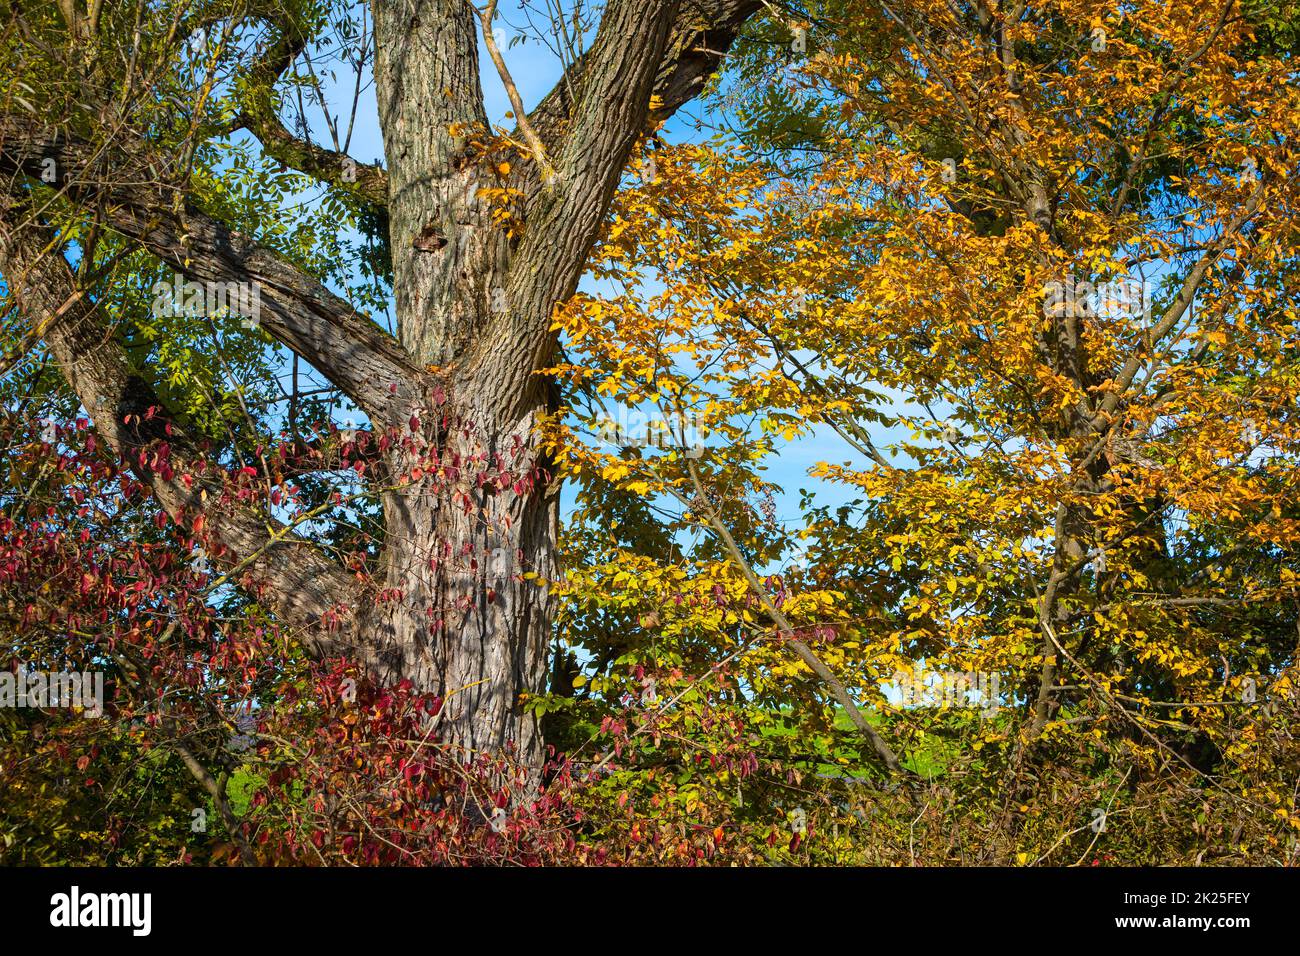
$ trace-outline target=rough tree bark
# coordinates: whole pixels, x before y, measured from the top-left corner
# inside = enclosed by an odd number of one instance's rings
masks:
[[[137,469],[169,511],[213,509],[212,533],[228,550],[215,558],[263,592],[314,654],[350,652],[384,683],[408,677],[418,689],[449,697],[439,732],[467,752],[496,752],[510,745],[527,766],[538,767],[543,749],[535,721],[521,708],[520,693],[543,691],[553,605],[543,582],[556,575],[557,489],[533,427],[554,405],[553,386],[535,372],[549,364],[557,341],[550,328],[555,305],[573,294],[631,151],[642,134],[697,95],[761,0],[608,0],[592,45],[527,119],[555,171],[544,180],[536,156],[518,155],[502,182],[500,166],[477,161],[471,136],[488,125],[479,79],[478,12],[465,0],[375,0],[375,78],[387,168],[368,167],[295,136],[275,115],[272,86],[306,44],[297,24],[255,9],[274,31],[274,42],[249,65],[250,105],[236,123],[257,136],[268,155],[387,209],[394,274],[395,340],[311,277],[203,211],[186,194],[186,171],[151,145],[146,130],[89,136],[61,127],[54,136],[28,112],[0,113],[0,171],[11,176],[0,220],[0,267],[30,328],[39,331],[79,397],[115,449],[125,454],[158,439],[123,427],[124,401],[148,401],[113,342],[111,321],[85,293],[30,201],[29,187],[49,157],[57,159],[65,194],[101,222],[194,281],[257,282],[261,292],[263,328],[333,381],[367,413],[375,429],[402,428],[408,437],[388,451],[387,472],[398,475],[433,457],[445,471],[382,493],[386,526],[380,581],[364,589],[309,543],[228,501],[218,508],[141,463]],[[518,192],[513,235],[495,222],[478,188],[509,188]],[[375,600],[379,586],[395,599]]]

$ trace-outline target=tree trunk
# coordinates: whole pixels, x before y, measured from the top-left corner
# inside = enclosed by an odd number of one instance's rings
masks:
[[[368,624],[385,648],[383,682],[410,679],[418,690],[439,694],[445,699],[437,734],[465,757],[511,750],[522,765],[535,770],[541,764],[542,746],[536,719],[525,713],[520,694],[540,692],[544,685],[553,602],[546,583],[557,573],[554,552],[558,523],[558,499],[537,449],[532,414],[509,430],[482,426],[447,404],[429,410],[433,443],[415,436],[409,448],[393,456],[393,474],[421,474],[385,496],[387,537],[382,573],[386,591]]]
[[[462,53],[477,46],[477,24],[464,0],[439,0],[421,5],[376,4],[377,95],[389,169],[389,215],[398,339],[415,361],[430,370],[435,382],[405,422],[411,436],[389,454],[389,469],[399,487],[385,495],[386,547],[382,574],[391,600],[375,609],[375,624],[391,670],[380,679],[410,679],[416,688],[445,698],[438,736],[468,757],[512,748],[528,767],[540,765],[541,743],[535,719],[524,713],[520,694],[543,689],[551,611],[546,582],[553,576],[557,511],[533,428],[544,409],[543,391],[527,369],[503,369],[487,384],[475,374],[504,336],[549,323],[549,313],[509,322],[507,292],[514,239],[492,219],[492,210],[479,194],[480,185],[495,185],[496,170],[471,154],[470,136],[487,136],[477,58]]]

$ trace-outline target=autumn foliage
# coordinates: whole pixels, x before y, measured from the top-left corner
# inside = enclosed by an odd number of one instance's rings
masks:
[[[539,426],[547,456],[518,466],[508,448],[470,458],[416,441],[420,425],[372,433],[345,399],[276,394],[286,360],[272,341],[228,314],[208,323],[148,316],[141,286],[158,264],[113,235],[89,240],[75,204],[27,184],[102,269],[97,290],[159,402],[134,410],[132,459],[106,443],[13,302],[5,317],[0,520],[0,654],[8,665],[107,672],[105,719],[54,709],[0,710],[0,860],[148,865],[1285,864],[1296,862],[1300,622],[1300,345],[1294,8],[1252,3],[821,1],[753,18],[710,93],[699,136],[660,124],[646,130],[587,263],[588,283],[553,315],[555,412]],[[206,505],[247,504],[318,544],[379,603],[405,600],[382,576],[383,490],[416,485],[470,514],[484,493],[562,480],[568,496],[554,579],[516,555],[515,574],[558,600],[546,688],[520,700],[543,723],[546,767],[447,745],[438,728],[457,698],[379,682],[342,646],[323,654],[280,618],[243,556],[220,553],[204,512],[170,514],[141,473],[207,489]],[[288,226],[257,194],[305,185],[251,156],[244,175],[203,154],[210,200],[324,274],[323,223],[366,229],[368,212],[343,191]],[[900,679],[979,674],[990,695],[901,700]],[[493,161],[529,162],[518,143],[492,140]],[[383,467],[382,453],[409,444],[405,474]],[[352,284],[383,300],[383,267]],[[447,408],[439,436],[476,428]],[[799,461],[802,488],[772,478]],[[432,556],[451,565],[486,560],[469,552]],[[435,630],[451,609],[419,608]]]

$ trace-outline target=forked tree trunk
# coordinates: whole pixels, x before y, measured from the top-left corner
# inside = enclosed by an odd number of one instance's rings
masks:
[[[493,140],[479,82],[479,17],[469,0],[373,0],[376,92],[387,168],[367,166],[299,138],[279,121],[271,89],[309,42],[294,18],[263,12],[273,38],[248,66],[252,105],[240,121],[271,156],[387,210],[397,341],[302,269],[211,215],[187,193],[189,173],[156,148],[147,130],[112,131],[102,141],[64,129],[54,138],[24,111],[0,112],[0,170],[12,183],[10,198],[25,203],[23,179],[36,181],[53,161],[74,202],[190,280],[250,283],[261,291],[261,328],[325,375],[369,416],[376,431],[402,431],[380,470],[386,528],[379,588],[364,588],[312,543],[256,507],[215,508],[199,489],[141,466],[136,470],[178,521],[204,512],[214,559],[232,569],[291,626],[314,656],[352,655],[383,683],[404,680],[446,699],[438,734],[470,755],[511,749],[535,777],[543,750],[535,721],[525,714],[520,695],[543,691],[552,605],[545,583],[556,576],[557,499],[553,476],[539,449],[538,420],[556,404],[552,389],[538,374],[554,354],[553,309],[573,292],[629,157],[643,133],[697,95],[760,0],[608,0],[586,50],[511,137]],[[53,234],[31,214],[0,206],[0,271],[28,290],[23,316],[35,331],[57,310],[66,313],[45,332],[71,384],[116,451],[132,461],[152,438],[121,429],[124,393],[160,406],[113,343],[113,318],[80,292],[66,259],[41,256]]]
[[[612,0],[605,8],[596,40],[513,138],[534,146],[483,153],[482,144],[492,137],[479,80],[478,18],[466,0],[415,0],[375,4],[376,92],[388,166],[388,205],[398,340],[433,377],[419,411],[421,440],[431,443],[442,473],[386,495],[386,585],[397,598],[374,613],[391,672],[447,699],[439,731],[447,742],[477,752],[513,747],[526,766],[537,768],[542,752],[536,720],[525,713],[520,696],[544,690],[553,602],[545,584],[555,577],[558,503],[551,471],[540,453],[536,424],[555,405],[550,386],[536,374],[553,355],[552,313],[557,303],[572,295],[631,151],[646,129],[656,100],[663,117],[694,96],[758,3],[754,0],[710,0],[689,6],[676,0]],[[388,464],[395,474],[407,473],[420,448],[397,451]],[[534,155],[540,142],[549,156]]]

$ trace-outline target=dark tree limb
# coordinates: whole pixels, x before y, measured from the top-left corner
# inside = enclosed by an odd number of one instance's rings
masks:
[[[306,47],[308,39],[292,18],[267,16],[275,38],[248,71],[248,99],[235,121],[234,129],[246,129],[258,139],[265,154],[275,160],[377,206],[386,206],[388,198],[388,177],[381,167],[357,162],[343,152],[325,148],[291,132],[281,119],[275,85]]]
[[[70,195],[97,203],[103,224],[134,242],[192,281],[250,283],[256,288],[260,326],[326,376],[378,422],[394,421],[408,405],[423,374],[390,335],[289,260],[191,205],[177,212],[174,190],[165,184],[163,162],[155,159],[153,167],[142,148],[129,155],[126,150],[96,150],[89,143],[64,135],[51,144],[35,121],[21,115],[0,116],[0,173],[39,177],[44,159],[55,158]]]

